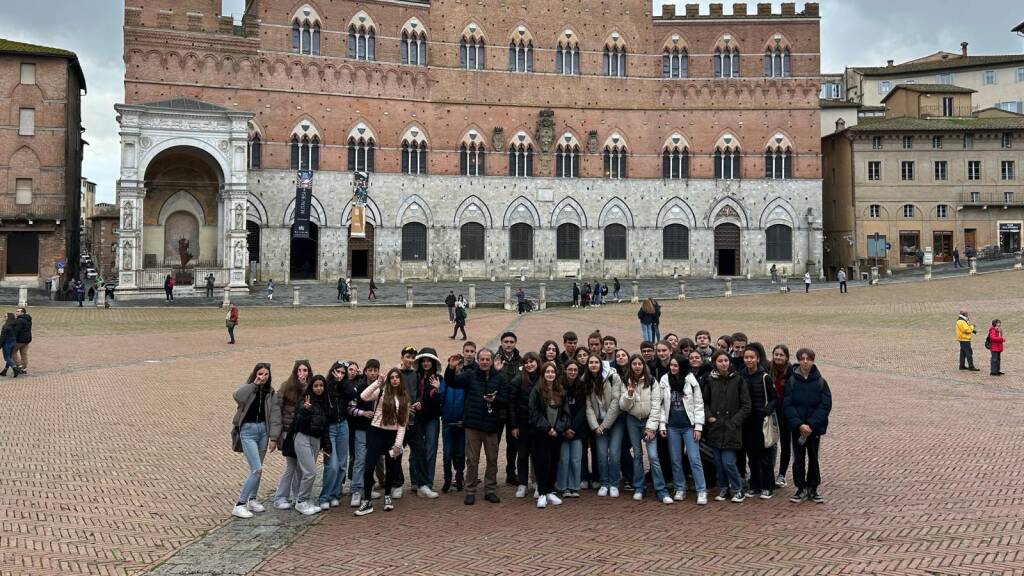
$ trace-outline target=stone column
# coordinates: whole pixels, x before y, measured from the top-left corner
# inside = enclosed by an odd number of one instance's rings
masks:
[[[18,306],[23,308],[28,306],[28,291],[27,287],[18,287]]]
[[[873,286],[879,284],[879,268],[876,266],[872,266],[870,269],[870,278],[869,285]]]
[[[300,287],[296,285],[293,285],[293,295],[292,306],[300,306]]]
[[[225,227],[221,231],[221,241],[224,247],[222,266],[229,270],[229,279],[228,286],[241,290],[248,291],[245,276],[249,258],[246,227],[248,196],[248,191],[245,184],[226,184],[220,195],[220,201],[225,217],[223,221]]]
[[[924,280],[928,281],[932,279],[932,265],[926,265],[925,268]]]
[[[632,292],[631,303],[639,303],[639,282],[635,280],[632,283]]]
[[[512,300],[511,283],[504,283],[504,309],[508,311],[513,310]]]
[[[230,286],[225,286],[223,291],[222,308],[229,308],[231,303],[230,298],[231,290]]]
[[[784,293],[788,292],[788,278],[785,274],[780,276],[779,292]]]
[[[118,290],[133,290],[138,288],[139,276],[136,271],[141,271],[143,267],[142,257],[143,251],[142,219],[143,209],[143,204],[146,192],[142,182],[121,180],[118,184],[117,198],[120,214],[119,228],[117,234],[119,247],[117,251]]]
[[[358,286],[353,284],[350,288],[350,305],[353,309],[358,306]]]
[[[1024,266],[1022,263],[1022,252],[1018,251],[1015,255],[1015,261],[1014,270],[1021,270]]]
[[[539,293],[538,310],[546,310],[546,283],[539,283]]]
[[[96,284],[95,288],[96,292],[96,296],[95,305],[97,308],[101,308],[105,307],[106,297],[105,295],[106,293],[104,288]]]
[[[728,278],[725,282],[724,292],[724,296],[727,297],[731,297],[732,295],[732,280]]]
[[[468,306],[471,310],[476,308],[476,284],[469,284],[469,295]]]
[[[970,265],[969,276],[973,276],[977,274],[977,258],[975,257],[970,260]]]
[[[678,300],[685,300],[686,297],[685,292],[685,288],[686,284],[685,281],[680,281],[679,284],[679,291]]]
[[[406,291],[406,295],[405,304],[406,308],[412,308],[414,304],[413,299],[413,288],[411,284],[405,284]]]

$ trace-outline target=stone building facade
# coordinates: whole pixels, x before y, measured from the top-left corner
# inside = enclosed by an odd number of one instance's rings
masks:
[[[967,250],[1009,253],[1020,251],[1024,216],[1024,181],[1019,172],[1024,165],[1024,116],[993,108],[971,113],[973,90],[957,86],[916,84],[896,86],[886,100],[886,118],[862,121],[823,140],[824,164],[825,249],[827,270],[831,276],[840,268],[862,273],[875,264],[888,268],[916,266],[920,252],[932,251],[934,262],[950,262],[955,246],[963,256]]]
[[[93,213],[89,218],[89,243],[95,267],[99,275],[106,279],[113,278],[116,274],[116,262],[118,239],[119,212],[116,205],[105,203],[99,203],[94,206]]]
[[[120,278],[123,288],[148,289],[175,267],[174,242],[187,238],[203,277],[209,268],[222,284],[308,279],[329,282],[340,276],[371,276],[380,280],[580,276],[764,275],[773,263],[792,272],[821,271],[821,202],[819,17],[817,4],[785,4],[774,14],[770,4],[736,4],[729,15],[716,3],[703,15],[694,4],[653,18],[650,3],[637,0],[598,6],[583,0],[539,2],[497,10],[455,1],[301,2],[249,0],[241,27],[218,15],[219,2],[208,0],[128,2],[125,14],[125,104],[118,106],[122,131]],[[296,169],[314,169],[311,240],[292,239]],[[367,238],[349,238],[353,170],[370,171]]]
[[[42,287],[56,272],[55,261],[66,260],[65,277],[76,275],[78,268],[79,239],[80,183],[82,154],[81,95],[86,88],[83,74],[76,55],[66,50],[0,39],[0,192],[0,285]]]

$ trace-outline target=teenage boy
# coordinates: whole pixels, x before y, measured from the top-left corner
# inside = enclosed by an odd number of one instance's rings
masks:
[[[418,397],[418,379],[415,367],[415,360],[418,350],[410,346],[406,346],[401,350],[400,367],[403,382],[410,400]],[[410,450],[422,450],[423,438],[416,427],[415,413],[411,408],[404,438],[404,444],[410,446]],[[395,482],[398,487],[392,489],[392,498],[398,499],[402,497],[405,478],[402,470],[401,461],[405,451],[396,457],[397,478]],[[422,482],[419,467],[414,459],[410,458],[409,463],[409,471],[413,492],[418,491]]]
[[[640,345],[640,354],[646,364],[650,367],[652,367],[656,357],[655,347],[653,343],[645,340]]]
[[[832,403],[831,393],[827,381],[823,378],[815,364],[815,352],[808,348],[800,348],[796,355],[798,363],[785,387],[783,406],[785,420],[792,438],[793,460],[793,476],[797,491],[789,500],[795,504],[809,499],[817,503],[823,503],[824,499],[818,490],[821,481],[819,460],[821,437],[826,434]]]
[[[522,359],[517,347],[517,337],[514,332],[506,331],[501,335],[499,352],[491,357],[501,361],[492,363],[496,365],[500,364],[501,382],[506,385],[518,377],[522,364]],[[506,484],[518,486],[516,467],[516,456],[518,452],[518,441],[513,435],[506,434]],[[502,423],[497,432],[499,442],[502,434],[502,428],[508,428],[509,416],[508,411],[503,402],[499,408],[498,416]],[[504,397],[509,396],[508,391],[502,390],[500,394]]]
[[[558,363],[560,367],[563,367],[574,359],[578,343],[578,338],[575,332],[571,331],[568,331],[563,334],[563,349],[558,358]]]
[[[709,363],[714,350],[711,346],[711,338],[710,333],[706,330],[700,330],[695,334],[695,339],[697,347],[696,349],[700,354],[705,364]]]

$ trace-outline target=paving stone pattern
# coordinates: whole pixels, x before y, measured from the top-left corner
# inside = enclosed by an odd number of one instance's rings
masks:
[[[1020,434],[1020,406],[1024,398],[1024,349],[1014,344],[1024,328],[1023,271],[852,290],[848,295],[824,291],[665,303],[662,330],[688,335],[703,327],[718,335],[741,329],[767,345],[813,346],[833,392],[835,407],[823,450],[824,505],[788,503],[789,488],[771,500],[696,506],[692,500],[674,505],[597,498],[593,492],[542,512],[501,485],[501,505],[462,506],[460,493],[429,501],[406,496],[393,512],[354,518],[347,506],[307,520],[292,512],[269,511],[250,521],[231,520],[229,513],[246,472],[242,458],[229,450],[230,394],[257,360],[273,362],[275,383],[282,383],[295,358],[309,358],[318,372],[336,358],[363,360],[374,354],[390,365],[403,345],[434,345],[442,357],[457,351],[443,310],[307,308],[244,308],[236,347],[224,344],[223,311],[211,308],[31,309],[36,322],[29,377],[0,380],[0,575],[136,574],[155,569],[157,574],[595,574],[663,573],[668,574],[1021,574],[1024,563],[1024,438]],[[514,324],[523,350],[536,350],[542,341],[571,328],[582,335],[595,328],[617,335],[623,346],[635,350],[640,338],[633,304],[590,310],[555,309],[522,317],[494,309],[477,310],[470,316],[469,336],[484,343]],[[1009,339],[1002,378],[957,370],[953,323],[958,309],[969,309],[982,327],[993,317],[1002,318]],[[266,501],[281,470],[281,457],[270,455],[260,495]],[[987,369],[987,352],[975,338],[976,362]]]

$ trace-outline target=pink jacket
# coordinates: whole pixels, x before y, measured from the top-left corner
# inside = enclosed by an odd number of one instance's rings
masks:
[[[391,425],[384,425],[382,421],[383,417],[382,402],[375,402],[381,396],[382,381],[379,379],[368,386],[360,395],[363,401],[375,401],[374,415],[371,421],[371,425],[378,428],[388,430],[396,430],[397,432],[395,443],[396,446],[402,446],[405,432],[405,427],[397,424]],[[396,399],[396,410],[398,407],[398,403]]]

